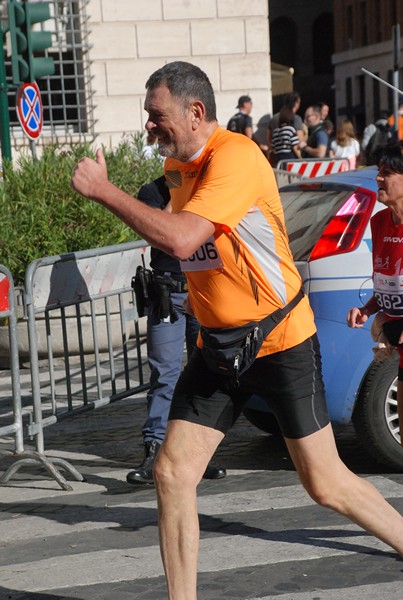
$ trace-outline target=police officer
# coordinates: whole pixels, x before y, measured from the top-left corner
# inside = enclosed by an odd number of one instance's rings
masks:
[[[149,297],[147,315],[147,347],[150,370],[150,386],[147,396],[147,417],[142,430],[144,442],[144,459],[138,468],[128,473],[126,479],[129,484],[153,483],[152,469],[156,455],[164,438],[173,391],[181,370],[184,344],[185,340],[188,358],[194,348],[199,328],[199,322],[183,308],[187,295],[187,284],[186,277],[181,271],[179,262],[164,252],[155,248],[151,248],[151,266],[153,273],[153,291]],[[137,198],[152,207],[164,209],[170,201],[169,191],[163,176],[140,188]],[[217,479],[225,477],[226,471],[214,462],[210,462],[204,474],[205,479]]]
[[[251,97],[246,95],[244,95],[239,98],[237,106],[238,111],[229,121],[227,125],[227,129],[234,132],[240,133],[247,136],[247,137],[252,138],[253,131],[252,124],[252,119],[250,115],[252,108],[253,103]]]

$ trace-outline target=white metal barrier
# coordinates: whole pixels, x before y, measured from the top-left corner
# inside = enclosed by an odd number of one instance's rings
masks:
[[[296,181],[300,181],[303,177],[301,175],[294,173],[289,172],[285,170],[281,170],[276,168],[277,169],[273,169],[276,179],[277,184],[279,188],[290,183],[292,183]]]
[[[0,429],[0,435],[13,432],[15,436],[14,464],[3,474],[0,483],[8,481],[24,465],[40,462],[65,490],[72,489],[58,469],[65,469],[77,480],[83,479],[80,473],[64,459],[46,457],[44,445],[44,428],[72,415],[100,407],[148,389],[149,384],[144,382],[143,368],[146,359],[142,354],[142,341],[134,295],[131,286],[131,280],[139,264],[149,264],[149,246],[142,241],[35,260],[26,271],[24,297],[32,388],[31,403],[24,402],[24,425],[21,413],[21,396],[19,384],[18,355],[13,285],[10,273],[3,267],[0,271],[10,282],[9,307],[0,313],[0,318],[9,318],[13,384],[13,423]],[[28,452],[23,448],[23,430],[33,440],[36,450]]]

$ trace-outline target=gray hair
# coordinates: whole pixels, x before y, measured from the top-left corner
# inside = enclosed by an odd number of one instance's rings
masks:
[[[175,61],[165,65],[153,73],[146,82],[146,90],[153,89],[162,85],[166,86],[172,95],[180,100],[184,109],[188,108],[192,101],[199,100],[203,103],[206,111],[205,117],[207,122],[211,122],[217,120],[216,113],[216,106],[214,92],[210,81],[205,73],[198,67],[190,63],[182,61]]]

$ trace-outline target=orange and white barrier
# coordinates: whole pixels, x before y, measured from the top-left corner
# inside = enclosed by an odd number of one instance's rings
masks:
[[[301,159],[280,161],[276,168],[283,169],[287,172],[296,174],[303,178],[309,178],[342,172],[343,171],[349,170],[350,167],[348,159],[342,159],[327,158],[319,160],[311,159]]]

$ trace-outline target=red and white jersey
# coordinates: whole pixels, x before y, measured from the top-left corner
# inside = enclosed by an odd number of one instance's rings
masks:
[[[373,246],[373,276],[374,296],[379,306],[388,316],[403,318],[403,225],[395,225],[392,220],[392,214],[390,209],[386,208],[373,216],[371,220],[371,226]]]

